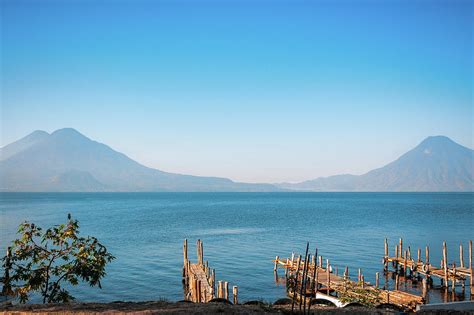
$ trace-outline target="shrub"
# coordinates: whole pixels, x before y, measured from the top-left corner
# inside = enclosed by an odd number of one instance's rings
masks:
[[[106,275],[105,266],[115,258],[95,237],[79,237],[79,223],[68,215],[67,223],[55,226],[44,231],[33,223],[25,222],[20,225],[18,230],[19,238],[13,241],[13,245],[8,248],[6,256],[2,259],[5,272],[2,281],[4,285],[2,290],[3,294],[18,297],[21,303],[25,303],[28,299],[31,292],[37,292],[41,294],[43,303],[69,302],[75,298],[61,285],[65,282],[76,286],[80,280],[92,286],[97,286],[101,288],[101,279]]]

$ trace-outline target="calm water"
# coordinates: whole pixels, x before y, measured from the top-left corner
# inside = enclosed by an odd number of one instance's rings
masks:
[[[217,277],[238,286],[241,300],[258,299],[272,301],[285,296],[284,286],[275,284],[272,260],[275,256],[288,257],[292,251],[302,252],[308,240],[312,249],[317,245],[320,253],[341,269],[347,265],[354,276],[358,267],[362,267],[366,280],[374,282],[375,272],[382,271],[383,239],[388,236],[391,250],[400,236],[410,245],[414,256],[418,247],[430,246],[432,262],[440,264],[442,240],[447,240],[449,261],[458,259],[459,242],[463,242],[467,253],[468,239],[474,239],[474,194],[416,193],[112,193],[50,193],[44,194],[12,193],[0,195],[0,249],[3,254],[9,241],[14,238],[18,224],[27,219],[44,227],[64,222],[68,212],[80,221],[82,233],[97,236],[117,258],[108,268],[108,274],[103,283],[103,289],[73,288],[72,293],[81,301],[152,300],[163,298],[180,301],[183,297],[181,282],[182,244],[184,237],[190,240],[190,259],[195,260],[195,240],[201,238],[204,242],[204,254],[211,267],[215,268]],[[439,300],[439,292],[431,294],[431,301]],[[463,297],[457,292],[457,298]]]

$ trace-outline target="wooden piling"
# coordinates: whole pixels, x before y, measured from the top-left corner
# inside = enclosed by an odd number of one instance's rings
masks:
[[[298,277],[300,268],[301,254],[300,256],[299,254],[298,259],[297,267],[294,280],[294,284],[292,300],[292,313],[294,309],[294,307],[296,296],[296,292],[298,280]]]
[[[376,272],[375,281],[375,286],[378,290],[379,286],[379,272]]]
[[[228,301],[229,299],[229,292],[228,283],[226,280],[224,283],[224,299]]]
[[[422,280],[422,296],[425,301],[426,301],[427,293],[427,280],[428,279],[424,278]]]
[[[274,270],[276,273],[277,270],[279,258],[279,256],[276,256],[274,266]]]
[[[470,292],[471,296],[474,295],[474,283],[473,274],[474,276],[473,269],[473,249],[472,240],[470,240],[469,243],[469,261],[470,279]]]
[[[327,259],[326,274],[327,272],[327,293],[329,296],[330,292],[331,276],[330,270],[330,266],[329,259]]]
[[[218,281],[218,286],[217,297],[219,298],[223,298],[223,284],[221,280]]]
[[[429,265],[430,261],[429,256],[429,246],[426,246],[425,249],[425,261],[426,265]]]
[[[465,267],[464,264],[464,260],[463,247],[462,243],[460,243],[460,268],[464,268]]]
[[[183,249],[183,263],[185,267],[187,265],[188,257],[188,244],[187,239],[184,240]]]
[[[395,283],[395,290],[397,290],[398,292],[399,288],[399,276],[400,275],[396,274]]]
[[[403,255],[403,242],[402,238],[400,238],[399,243],[399,254],[402,255]]]
[[[308,305],[308,314],[310,314],[312,298],[312,295],[316,296],[316,295],[318,288],[317,267],[316,262],[316,258],[318,255],[318,249],[316,246],[315,251],[315,253],[313,257],[313,280],[311,288],[311,294],[310,299]]]
[[[233,286],[233,303],[234,305],[238,304],[238,286]]]
[[[404,261],[403,272],[405,278],[407,274],[407,262],[408,250],[405,250],[404,257]]]
[[[361,275],[361,288],[365,289],[363,288],[365,288],[365,284],[364,275]]]
[[[417,263],[421,263],[421,250],[422,249],[418,248],[417,255]]]
[[[389,256],[388,249],[388,242],[387,238],[385,238],[384,243],[384,257],[388,257]]]
[[[456,277],[456,265],[454,261],[452,270],[453,272],[452,287],[452,291],[453,293],[455,289]]]
[[[200,256],[201,265],[202,265],[204,260],[203,259],[204,255],[203,248],[203,243],[204,242],[200,241],[200,250],[201,258]]]
[[[447,254],[447,250],[446,241],[444,241],[443,244],[443,262],[444,276],[444,280],[445,282],[444,284],[447,288],[448,286],[448,271]]]
[[[200,303],[202,302],[202,298],[201,285],[201,281],[199,280],[197,280],[197,302]]]
[[[198,292],[197,294],[198,288],[198,280],[199,279],[195,278],[193,280],[193,301],[198,301]]]
[[[300,298],[302,298],[306,299],[303,297],[303,293],[307,293],[303,291],[304,289],[304,285],[306,281],[305,276],[306,278],[306,271],[308,263],[308,256],[309,246],[309,242],[307,242],[303,267],[302,278],[301,276],[300,293]],[[302,302],[304,302],[300,299],[299,304],[299,308],[301,311]]]

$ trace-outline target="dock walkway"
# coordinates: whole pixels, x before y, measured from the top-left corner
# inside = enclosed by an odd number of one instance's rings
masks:
[[[196,244],[197,256],[197,262],[192,264],[188,257],[188,244],[187,240],[184,240],[183,249],[183,278],[184,296],[185,300],[194,302],[195,303],[207,303],[217,298],[224,299],[230,302],[229,299],[229,286],[227,281],[217,281],[218,285],[216,291],[216,286],[215,269],[209,268],[208,261],[204,261],[203,243],[199,239]],[[233,303],[238,305],[238,287],[233,285]]]
[[[292,258],[281,259],[277,256],[274,261],[273,259],[275,272],[279,268],[284,268],[287,281],[287,292],[289,296],[298,302],[300,308],[303,303],[303,310],[315,300],[326,300],[339,307],[343,307],[349,304],[354,303],[363,302],[367,304],[376,305],[387,304],[394,305],[401,309],[409,311],[414,311],[419,304],[424,304],[424,297],[398,290],[387,290],[379,288],[379,273],[376,274],[376,285],[365,282],[364,277],[359,269],[357,281],[350,279],[347,266],[342,276],[338,275],[336,270],[330,264],[329,260],[326,260],[326,266],[323,266],[322,260],[322,256],[318,256],[318,263],[316,263],[314,256],[311,260],[310,255],[306,255],[306,261],[300,256],[296,259],[293,253]]]

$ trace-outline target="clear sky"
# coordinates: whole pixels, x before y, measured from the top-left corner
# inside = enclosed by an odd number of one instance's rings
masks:
[[[341,173],[360,174],[391,161],[431,135],[445,135],[466,146],[473,148],[473,1],[446,0],[362,1],[143,1],[37,1],[1,0],[1,147],[37,129],[51,132],[62,127],[73,127],[92,139],[105,143],[148,166],[171,172],[224,177],[247,182],[292,182]]]

